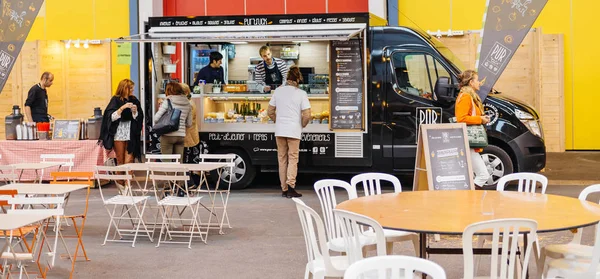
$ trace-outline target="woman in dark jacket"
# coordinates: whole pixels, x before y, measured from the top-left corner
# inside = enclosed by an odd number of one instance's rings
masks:
[[[129,79],[124,79],[119,84],[115,94],[111,99],[104,112],[99,142],[103,144],[104,148],[108,150],[114,150],[116,155],[117,165],[133,163],[135,158],[141,160],[141,135],[143,124],[143,113],[140,102],[133,94],[134,86],[134,82]]]

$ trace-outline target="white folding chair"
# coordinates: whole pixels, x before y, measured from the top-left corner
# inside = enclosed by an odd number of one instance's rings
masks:
[[[335,209],[333,210],[336,221],[339,225],[341,230],[348,259],[350,265],[357,261],[362,260],[366,254],[361,238],[364,238],[365,227],[368,227],[373,233],[375,240],[377,256],[383,256],[387,255],[385,238],[383,229],[379,223],[375,220],[366,216],[339,209]]]
[[[217,162],[224,162],[228,164],[225,167],[217,170],[217,176],[214,189],[210,189],[209,183],[206,172],[202,172],[197,192],[205,192],[208,194],[214,209],[219,209],[223,210],[222,215],[220,218],[216,215],[218,220],[220,219],[219,229],[219,233],[223,234],[222,228],[225,223],[231,229],[229,218],[227,212],[227,208],[230,190],[235,163],[234,164],[237,154],[199,154],[200,163]],[[222,190],[219,189],[221,179],[228,182],[227,188]],[[221,206],[215,206],[216,194],[219,194],[221,201]],[[204,184],[207,189],[202,189]]]
[[[110,218],[103,245],[107,242],[131,242],[134,248],[135,244],[139,232],[147,233],[146,234],[152,243],[153,239],[143,219],[147,201],[149,196],[136,196],[132,195],[131,186],[131,180],[132,176],[130,174],[115,174],[115,173],[124,171],[128,173],[128,169],[120,167],[108,166],[96,166],[95,173],[95,177],[98,181],[99,188],[104,207],[105,207]],[[100,180],[119,180],[124,181],[125,189],[119,194],[109,198],[105,196]],[[121,221],[129,221],[132,227],[126,228],[121,226]],[[111,232],[111,228],[115,230],[112,239],[108,239]],[[133,236],[133,240],[125,240],[123,236]]]
[[[58,167],[58,171],[60,171],[62,167],[67,167],[69,172],[71,172],[73,167],[74,167],[74,162],[75,154],[41,154],[40,156],[41,162],[53,162],[60,163],[62,164]],[[42,176],[43,178],[44,171],[42,168]]]
[[[591,247],[592,254],[590,258],[579,258],[571,256],[565,258],[552,260],[548,264],[548,269],[545,275],[545,278],[563,278],[567,279],[574,278],[600,278],[600,230],[596,229],[595,236],[595,245],[585,249],[589,251]]]
[[[206,245],[208,232],[203,232],[199,229],[201,221],[198,214],[201,197],[192,197],[189,192],[188,183],[189,178],[187,169],[181,166],[169,165],[165,164],[164,166],[156,167],[150,169],[150,178],[153,184],[156,198],[162,218],[160,233],[156,247],[160,246],[161,242],[176,243],[186,243],[191,250],[191,244],[194,237],[199,237]],[[166,181],[170,184],[172,194],[161,199],[161,195],[157,186],[157,181]],[[188,242],[171,241],[173,237],[183,237],[189,235]],[[191,214],[191,218],[185,218],[183,215],[188,208]],[[174,196],[181,189],[185,195],[184,197]],[[175,225],[176,220],[181,223],[181,228]],[[154,172],[168,173],[158,175]],[[168,236],[169,241],[165,241]],[[186,225],[184,222],[190,222]],[[165,239],[162,240],[164,234]],[[181,211],[178,209],[182,207]]]
[[[0,165],[0,181],[2,181],[6,184],[12,183],[16,183],[18,180],[18,174],[16,173],[16,169],[14,166],[8,165]]]
[[[383,173],[365,173],[354,176],[351,180],[351,184],[357,191],[360,183],[362,185],[365,196],[376,195],[380,195],[382,182],[387,182],[393,185],[395,193],[401,193],[402,189],[401,184],[398,178],[392,175]],[[384,229],[384,233],[386,238],[387,248],[387,253],[392,255],[394,242],[412,241],[416,256],[419,256],[419,239],[417,234],[403,231]]]
[[[538,267],[538,278],[541,278],[541,274],[545,272],[546,264],[546,257],[552,259],[573,258],[592,259],[594,246],[582,245],[581,243],[583,228],[579,228],[576,233],[573,234],[573,238],[569,243],[563,244],[551,244],[547,245],[541,249],[540,257],[537,265]],[[579,200],[586,201],[589,194],[600,192],[600,184],[596,184],[587,187],[580,193]]]
[[[539,253],[537,237],[537,223],[535,220],[515,218],[509,219],[499,219],[475,223],[466,227],[463,233],[464,279],[471,279],[475,278],[475,272],[473,260],[473,238],[476,233],[492,233],[491,264],[490,277],[501,279],[526,278],[529,260],[533,248],[535,255]],[[527,232],[529,236],[521,269],[519,265],[520,262],[517,256],[518,249],[518,235],[522,232]],[[519,269],[521,273],[515,274],[515,269]],[[498,259],[499,253],[501,257]]]
[[[514,173],[506,175],[500,178],[497,184],[497,191],[504,191],[506,185],[511,182],[518,181],[518,186],[517,191],[522,192],[535,193],[539,183],[541,187],[541,192],[539,193],[545,194],[548,183],[548,179],[544,176],[536,173],[531,173],[522,172],[518,173]]]
[[[181,158],[181,154],[147,154],[146,156],[145,154],[146,162],[152,162],[157,163],[155,162],[166,163],[180,163]]]
[[[16,195],[18,196],[5,198],[10,207],[7,211],[7,214],[20,215],[35,215],[35,214],[52,216],[56,221],[64,215],[64,197],[28,197],[24,195]],[[41,252],[42,247],[46,240],[45,229],[39,229],[39,241],[33,245],[33,250],[30,252],[15,252],[14,247],[8,247],[6,252],[3,251],[0,257],[4,260],[4,267],[9,259],[16,261],[20,271],[20,279],[24,272],[28,278],[24,262],[33,262],[37,254]],[[58,243],[58,232],[55,237],[53,245],[51,249],[48,242],[47,246],[50,251],[47,255],[51,256],[51,261],[47,264],[51,267],[54,267]],[[54,231],[60,232],[60,222],[54,222]],[[12,232],[10,232],[9,239],[9,244],[12,240]],[[44,225],[41,223],[45,221],[40,222],[40,227]],[[48,221],[45,225],[48,226]]]
[[[299,198],[291,198],[295,202],[303,232],[307,253],[308,261],[306,265],[304,279],[309,279],[311,273],[313,279],[323,279],[326,277],[341,277],[348,266],[348,256],[331,256],[327,244],[327,239],[323,222],[319,215],[311,208],[307,206]]]
[[[390,255],[382,256],[367,258],[356,262],[349,266],[344,275],[344,279],[382,278],[396,279],[419,278],[415,275],[415,271],[426,274],[432,279],[446,279],[446,275],[444,269],[436,263],[428,260],[410,256]]]
[[[340,226],[336,221],[333,211],[338,203],[336,198],[335,189],[340,188],[346,191],[349,199],[353,199],[357,197],[356,189],[346,182],[344,181],[332,179],[318,180],[314,185],[315,192],[316,192],[320,202],[323,216],[324,217],[327,236],[327,244],[330,250],[338,252],[346,252],[345,242],[342,234]],[[369,246],[376,243],[376,239],[372,236],[365,236],[360,237],[363,246]]]

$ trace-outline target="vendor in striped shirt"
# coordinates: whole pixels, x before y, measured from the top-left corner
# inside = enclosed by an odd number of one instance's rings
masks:
[[[271,51],[269,46],[262,46],[259,51],[260,55],[264,62],[258,64],[255,69],[255,81],[259,84],[264,86],[264,92],[268,92],[272,89],[271,86],[276,87],[285,83],[285,79],[287,76],[289,70],[288,66],[284,60],[277,58],[273,58]]]

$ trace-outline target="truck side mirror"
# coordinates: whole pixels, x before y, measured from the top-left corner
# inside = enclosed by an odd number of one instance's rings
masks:
[[[455,90],[457,89],[456,85],[452,84],[451,81],[450,77],[439,77],[436,82],[435,85],[434,92],[436,95],[437,99],[441,101],[452,102],[455,100]]]

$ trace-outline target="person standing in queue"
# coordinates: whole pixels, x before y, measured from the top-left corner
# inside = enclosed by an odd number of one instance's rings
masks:
[[[26,120],[30,122],[49,122],[48,107],[48,95],[46,89],[50,87],[53,83],[54,77],[52,73],[48,72],[44,72],[41,77],[40,82],[30,88],[25,104],[24,112],[27,119]]]
[[[260,85],[264,86],[264,92],[268,92],[272,90],[271,86],[279,85],[283,85],[285,82],[284,78],[287,78],[289,69],[288,66],[284,60],[277,58],[273,58],[271,51],[269,46],[262,46],[259,51],[260,55],[264,62],[258,64],[255,69],[255,81]]]
[[[279,174],[283,197],[291,198],[296,197],[300,197],[303,195],[295,191],[297,171],[297,166],[299,155],[299,148],[302,132],[302,128],[306,127],[311,118],[311,107],[306,92],[298,88],[299,83],[303,80],[298,66],[292,66],[287,76],[287,81],[285,85],[276,89],[269,103],[268,111],[268,115],[275,123],[275,132],[277,148],[279,169]]]
[[[169,105],[167,99],[171,101],[172,108],[181,110],[179,129],[175,131],[160,136],[161,154],[179,154],[182,161],[184,160],[184,145],[186,132],[186,128],[192,126],[191,110],[191,106],[190,102],[186,96],[182,87],[179,82],[171,82],[167,84],[165,92],[166,96],[167,100],[163,101],[162,101],[160,106],[154,117],[154,121],[160,119],[162,115],[166,113]]]
[[[102,121],[100,136],[98,142],[101,143],[106,150],[115,150],[117,165],[133,163],[135,159],[141,160],[141,137],[144,117],[140,101],[134,96],[134,82],[129,79],[125,79],[120,82],[114,95],[105,109]],[[124,181],[115,181],[121,193],[125,191]]]
[[[223,56],[221,53],[215,51],[210,53],[209,58],[210,56],[210,64],[204,67],[199,71],[193,84],[193,87],[197,86],[200,80],[204,80],[207,83],[213,83],[215,82],[224,84],[224,71],[222,65],[221,67]]]
[[[486,124],[490,122],[489,116],[483,114],[484,110],[482,102],[477,93],[480,87],[480,83],[477,72],[471,70],[467,70],[459,75],[460,88],[460,92],[457,98],[455,108],[455,114],[457,122],[472,125]],[[470,151],[473,170],[475,174],[474,183],[477,188],[482,188],[486,183],[490,176],[488,172],[485,164],[480,154],[484,150],[481,148],[471,148]]]

